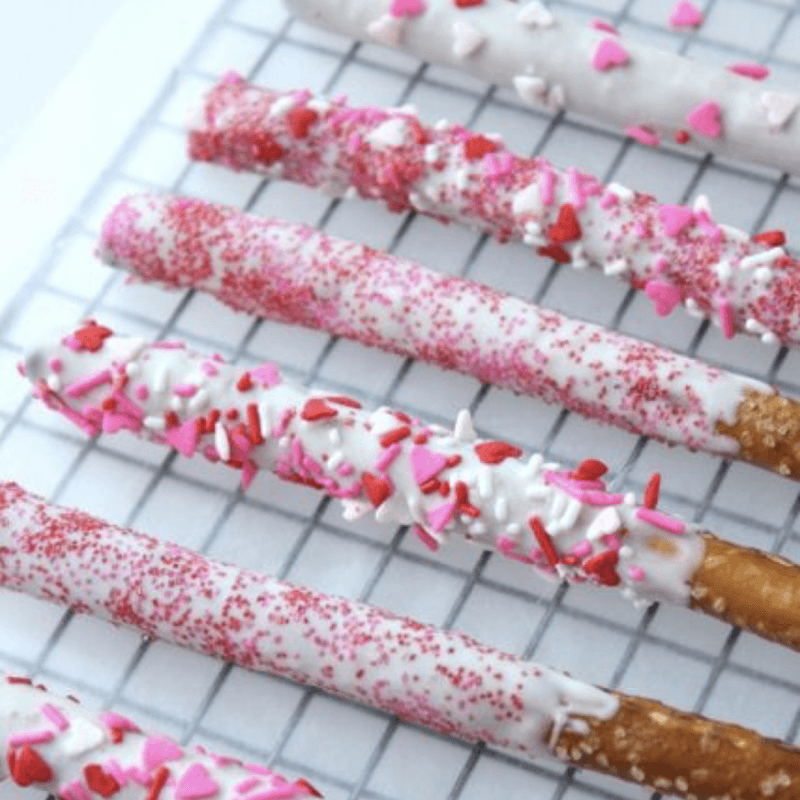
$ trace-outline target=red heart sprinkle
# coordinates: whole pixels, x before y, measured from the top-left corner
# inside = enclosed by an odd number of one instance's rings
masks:
[[[84,775],[87,784],[90,789],[105,798],[110,797],[119,791],[121,787],[114,777],[104,772],[100,765],[96,764],[89,764],[84,769]]]
[[[598,578],[601,584],[609,586],[614,586],[620,584],[620,579],[615,570],[616,565],[619,559],[617,551],[613,550],[607,550],[585,561],[582,566],[585,572]]]
[[[660,494],[660,474],[656,473],[650,477],[644,492],[643,505],[649,509],[655,509],[658,503]]]
[[[76,331],[74,335],[78,340],[83,348],[91,352],[97,352],[102,346],[104,339],[113,334],[112,330],[104,326],[99,325],[93,320],[89,320],[83,327]]]
[[[319,114],[311,108],[295,108],[286,113],[286,118],[289,129],[292,135],[296,139],[301,139],[307,137],[310,126],[319,119]]]
[[[283,148],[279,145],[271,135],[265,132],[260,132],[256,137],[253,147],[253,154],[258,161],[267,165],[272,164],[283,156],[284,152]]]
[[[300,415],[301,419],[308,421],[315,421],[336,416],[338,413],[336,409],[332,408],[321,399],[315,398],[307,401]]]
[[[783,246],[786,242],[786,237],[784,232],[780,230],[769,230],[757,234],[753,236],[753,241],[768,247],[776,247]]]
[[[364,472],[362,476],[362,483],[371,503],[376,507],[382,504],[391,494],[391,486],[388,481],[378,476],[376,476],[368,472]]]
[[[571,475],[572,478],[583,481],[592,481],[597,480],[608,472],[608,466],[603,462],[596,459],[586,459],[579,463],[576,469]]]
[[[33,783],[47,783],[53,779],[52,770],[45,760],[33,749],[29,745],[25,745],[15,756],[11,775],[16,784],[25,788]]]
[[[522,455],[523,451],[519,448],[508,443],[499,441],[490,441],[475,445],[475,451],[482,463],[489,464],[499,464],[507,458],[516,458]]]
[[[478,160],[488,154],[494,152],[498,149],[498,144],[494,141],[482,135],[472,135],[465,143],[464,147],[465,157],[470,161]]]
[[[569,203],[566,203],[561,206],[555,223],[548,232],[548,237],[551,242],[558,244],[574,241],[580,239],[582,231],[578,221],[576,211],[573,205]]]
[[[244,372],[237,382],[236,386],[239,391],[244,392],[249,391],[253,386],[252,379],[249,372]]]
[[[538,252],[541,256],[549,258],[560,264],[566,264],[571,262],[571,254],[559,245],[551,244],[539,248]]]

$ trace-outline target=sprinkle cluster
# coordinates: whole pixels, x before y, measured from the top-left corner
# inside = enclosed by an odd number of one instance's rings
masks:
[[[464,279],[441,275],[412,262],[327,235],[309,227],[242,214],[234,209],[189,199],[143,195],[124,199],[105,220],[99,246],[100,256],[108,263],[122,266],[143,279],[208,291],[233,308],[285,322],[304,325],[472,375],[477,379],[538,397],[606,423],[661,440],[722,453],[736,453],[737,441],[716,431],[718,420],[733,421],[747,389],[771,394],[769,387],[595,325],[582,323]],[[554,253],[568,247],[580,226],[572,206],[566,204],[548,231]],[[492,142],[475,137],[467,142],[477,150]]]
[[[341,96],[329,102],[304,91],[278,92],[249,85],[232,73],[206,96],[204,110],[190,131],[189,148],[193,159],[221,163],[238,170],[253,170],[342,194],[357,192],[361,197],[380,199],[396,212],[412,209],[443,220],[455,220],[485,230],[501,240],[525,241],[540,254],[579,269],[592,265],[647,292],[658,316],[665,316],[681,303],[693,314],[711,319],[729,339],[737,330],[760,336],[766,342],[800,343],[800,264],[785,251],[785,235],[777,229],[751,236],[714,220],[706,197],[699,197],[693,207],[660,203],[654,198],[615,184],[606,185],[573,167],[559,172],[544,157],[525,158],[508,151],[498,136],[484,136],[445,122],[429,127],[422,124],[412,109],[353,108]],[[592,63],[601,72],[627,65],[629,54],[613,35],[599,40]],[[719,105],[706,101],[688,115],[692,127],[719,136]],[[646,144],[658,143],[650,128],[630,126],[628,133]],[[538,91],[535,78],[525,76],[517,88]]]
[[[322,796],[304,778],[290,783],[280,775],[264,767],[213,754],[198,746],[190,752],[161,734],[144,734],[132,720],[115,712],[92,713],[83,709],[75,700],[56,697],[40,685],[33,686],[29,678],[7,676],[0,679],[0,738],[4,743],[4,768],[0,766],[0,784],[5,774],[17,785],[56,792],[61,800],[95,800],[99,798],[122,800],[292,800]],[[8,506],[26,498],[20,487],[7,484],[0,487],[0,517],[4,524],[4,537],[10,537],[7,526],[13,519]],[[65,511],[61,533],[68,529],[78,545],[81,530],[71,527],[80,515]],[[6,548],[0,561],[0,575],[4,576],[12,551]],[[45,538],[53,545],[56,531],[51,528]],[[58,561],[47,555],[50,565],[58,570]],[[93,532],[103,525],[94,520]],[[80,575],[76,587],[86,579]],[[17,582],[25,579],[20,571]]]
[[[653,482],[641,506],[634,497],[608,491],[602,478],[608,468],[598,459],[586,459],[573,471],[545,462],[538,453],[523,461],[521,450],[509,442],[477,439],[468,412],[460,412],[454,431],[428,425],[396,409],[382,408],[370,413],[348,396],[313,393],[284,381],[272,363],[244,370],[186,348],[181,342],[153,342],[104,334],[107,329],[92,320],[57,344],[32,353],[23,369],[34,384],[36,396],[93,435],[126,430],[174,448],[188,458],[196,454],[241,470],[243,486],[248,487],[259,469],[271,470],[281,478],[322,490],[342,500],[347,518],[373,512],[380,522],[410,523],[424,545],[435,551],[453,535],[491,547],[547,576],[619,587],[633,600],[688,602],[690,577],[702,557],[702,539],[695,529],[655,509],[659,493]]]
[[[81,512],[52,506],[9,483],[0,485],[0,576],[2,582],[56,601],[252,669],[269,672],[393,714],[409,722],[472,742],[481,740],[519,755],[552,754],[551,745],[562,729],[585,730],[573,714],[608,719],[618,707],[614,695],[572,679],[562,673],[483,646],[462,633],[444,631],[358,602],[317,593],[264,575],[215,562],[195,552],[108,524]],[[274,800],[315,794],[304,780],[288,785],[277,776],[245,766],[251,775],[242,775],[231,794],[196,793],[198,787],[221,782],[203,757],[202,772],[178,746],[162,737],[139,736],[132,740],[121,767],[113,766],[115,747],[108,743],[107,753],[88,752],[85,758],[113,779],[130,772],[134,781],[168,766],[175,793],[165,793],[160,800],[224,797],[240,800]],[[55,727],[35,711],[16,726],[17,756],[36,750],[39,731]],[[131,740],[131,724],[117,715],[106,715],[104,730],[97,728],[99,738]],[[196,792],[178,792],[187,782]]]

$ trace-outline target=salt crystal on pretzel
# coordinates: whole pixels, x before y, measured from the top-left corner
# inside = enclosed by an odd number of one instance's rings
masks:
[[[471,742],[482,741],[517,756],[531,758],[546,755],[685,798],[745,800],[795,800],[800,786],[800,750],[741,727],[678,711],[655,701],[593,687],[553,670],[486,647],[464,634],[438,629],[355,601],[330,596],[215,561],[190,550],[127,530],[75,510],[56,507],[10,483],[0,483],[0,583],[77,609],[248,668],[285,677],[398,716],[405,721]],[[59,739],[59,721],[44,711],[48,697],[25,688],[24,700],[31,705],[31,715],[16,724],[15,733],[34,737],[46,729]],[[143,744],[116,719],[107,721],[139,754]],[[249,793],[242,800],[303,796]],[[49,756],[49,745],[14,745]],[[58,705],[53,710],[67,719],[74,713],[70,705]],[[167,789],[162,798],[189,800]],[[113,775],[110,764],[102,760],[100,768]],[[142,792],[119,798],[144,798]],[[86,760],[100,760],[90,751]],[[0,713],[0,733],[6,720]]]
[[[232,72],[209,92],[191,125],[189,144],[190,157],[322,188],[336,195],[357,192],[361,197],[382,200],[393,211],[415,210],[441,220],[456,221],[484,230],[501,240],[523,241],[544,255],[580,269],[592,265],[647,292],[661,317],[682,303],[719,326],[728,339],[738,331],[760,336],[767,343],[800,344],[800,263],[785,252],[785,234],[775,229],[754,236],[715,221],[704,196],[693,207],[660,203],[654,197],[614,184],[607,185],[573,167],[559,171],[543,157],[525,158],[509,151],[498,136],[487,137],[455,124],[424,126],[412,109],[350,108],[341,96],[329,101],[302,90],[281,92],[252,86]]]
[[[120,800],[295,800],[322,796],[304,778],[291,783],[281,775],[259,765],[245,764],[234,758],[210,753],[200,746],[184,747],[160,734],[143,732],[133,721],[115,712],[95,712],[82,707],[76,700],[57,696],[26,678],[0,675],[0,788],[6,780],[35,791],[56,793],[61,800],[93,800],[98,797]],[[46,537],[43,530],[13,526],[37,525],[32,512],[39,511],[39,525],[48,514],[59,517],[57,533],[80,532],[79,523],[88,518],[72,511],[49,509],[44,503],[11,484],[0,485],[0,542],[20,542],[25,535],[35,532],[39,553]],[[61,559],[49,557],[52,572],[74,573],[74,592],[79,596],[85,572],[78,574],[76,560],[66,564],[70,547],[60,551]],[[1,575],[3,584],[12,582],[6,570],[11,565],[11,551],[3,549]],[[42,571],[26,589],[56,599],[41,583]],[[123,577],[118,564],[107,564],[108,572],[116,571],[118,582]],[[20,585],[33,577],[19,572],[15,584]],[[110,589],[108,578],[98,590]],[[80,536],[73,539],[72,546],[78,545]],[[104,525],[96,521],[96,533]],[[23,518],[19,512],[27,512],[32,515]]]
[[[327,235],[310,227],[244,214],[234,209],[185,198],[140,195],[122,200],[104,222],[98,251],[104,262],[124,267],[142,279],[209,292],[233,308],[284,322],[304,325],[469,374],[478,379],[562,405],[597,420],[664,441],[740,458],[800,478],[800,405],[772,391],[767,385],[591,324],[583,323],[459,277],[443,276],[410,261]]]
[[[799,646],[800,570],[792,564],[727,543],[657,510],[658,480],[651,482],[643,505],[631,495],[608,491],[603,479],[608,467],[599,459],[584,459],[574,471],[547,462],[537,453],[524,460],[522,450],[509,442],[478,439],[466,411],[460,414],[454,431],[426,424],[390,407],[367,412],[352,397],[310,391],[286,381],[272,363],[247,370],[195,351],[176,341],[147,343],[143,339],[117,335],[92,320],[61,341],[33,351],[21,368],[34,385],[35,396],[93,434],[125,430],[191,457],[196,454],[240,470],[245,489],[261,469],[341,498],[346,516],[353,518],[372,512],[379,522],[410,524],[423,543],[434,551],[454,536],[493,549],[548,577],[620,588],[633,601],[663,600],[696,607],[794,647]],[[110,379],[87,388],[87,377],[110,374]],[[196,391],[188,402],[175,389],[188,385]],[[78,397],[68,389],[76,384],[84,387]],[[203,403],[189,407],[198,395]]]
[[[554,111],[568,110],[617,127],[638,138],[638,131],[645,134],[645,144],[655,144],[668,137],[682,144],[690,142],[698,149],[795,173],[800,170],[800,94],[787,88],[764,89],[760,84],[740,74],[628,39],[603,27],[579,24],[557,17],[538,0],[521,3],[491,0],[466,5],[448,0],[419,0],[414,14],[400,13],[391,0],[287,0],[287,7],[305,21],[352,38],[399,48],[424,61],[458,68],[492,84],[514,87],[524,102]],[[461,45],[463,26],[469,26],[473,38],[480,37],[481,46],[466,49]]]

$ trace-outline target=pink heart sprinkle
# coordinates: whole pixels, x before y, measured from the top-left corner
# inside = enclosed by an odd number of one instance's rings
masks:
[[[178,782],[175,792],[176,800],[198,800],[215,796],[219,790],[219,786],[211,777],[207,769],[200,764],[191,764]]]
[[[181,425],[169,429],[166,433],[165,437],[169,443],[183,455],[187,457],[193,456],[197,446],[198,436],[196,423],[194,419],[190,419]]]
[[[132,721],[128,718],[115,712],[105,712],[100,715],[101,720],[106,727],[110,729],[116,728],[123,731],[135,732],[139,732],[140,728]]]
[[[426,9],[426,4],[421,0],[392,0],[390,11],[391,16],[398,18],[401,17],[413,17],[422,14]]]
[[[694,213],[690,207],[679,205],[665,204],[660,207],[658,212],[659,218],[666,234],[671,237],[675,237],[681,233],[684,229],[694,221]]]
[[[600,41],[593,55],[591,64],[594,69],[598,71],[605,71],[612,68],[626,65],[630,61],[629,53],[616,40],[607,38]]]
[[[704,20],[702,13],[695,5],[687,0],[683,0],[675,5],[671,13],[669,19],[669,24],[673,27],[681,27],[698,26],[702,24]]]
[[[422,446],[414,446],[410,452],[410,457],[412,469],[416,482],[420,485],[435,477],[447,465],[447,459],[441,454],[430,450]]]
[[[452,517],[456,510],[456,503],[445,503],[427,512],[427,520],[434,531],[439,532],[445,527]]]
[[[645,286],[645,291],[648,297],[652,300],[656,314],[660,317],[664,317],[670,314],[681,301],[681,293],[679,288],[674,285],[657,280],[649,280]]]
[[[162,736],[153,735],[148,737],[144,744],[142,752],[142,758],[144,769],[151,772],[166,761],[180,759],[183,755],[183,751],[175,742]]]
[[[690,126],[699,133],[709,138],[720,138],[721,134],[721,109],[719,105],[716,101],[709,100],[701,103],[690,112],[686,119]]]

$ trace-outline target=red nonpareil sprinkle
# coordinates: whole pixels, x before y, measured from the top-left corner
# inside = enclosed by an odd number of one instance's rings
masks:
[[[380,506],[391,494],[391,486],[388,480],[372,474],[368,472],[364,472],[362,476],[362,484],[367,495],[373,506]]]
[[[658,503],[660,494],[660,474],[654,473],[649,480],[644,491],[643,504],[647,509],[655,509]]]
[[[770,230],[768,231],[760,232],[752,237],[754,241],[768,247],[776,247],[783,246],[786,242],[786,237],[784,232],[780,230]]]
[[[248,426],[247,433],[249,439],[253,445],[259,445],[264,443],[265,441],[261,431],[258,409],[255,403],[251,403],[246,407]]]
[[[306,137],[311,126],[319,119],[319,114],[314,110],[306,107],[291,109],[286,115],[287,125],[292,136],[296,139],[301,139]]]
[[[170,775],[169,769],[164,766],[160,766],[155,772],[153,776],[153,781],[151,785],[150,790],[145,800],[158,800],[165,785]]]
[[[355,409],[361,409],[362,405],[360,402],[350,397],[342,395],[333,395],[325,398],[328,402],[349,407]]]
[[[580,239],[582,232],[577,216],[575,207],[570,203],[564,203],[560,208],[556,221],[547,234],[548,239],[553,243],[558,244],[562,244]]]
[[[93,320],[88,320],[83,327],[74,332],[74,336],[80,343],[83,348],[91,352],[96,352],[101,349],[104,339],[112,335],[113,331],[109,328],[99,325]]]
[[[101,403],[101,410],[108,412],[113,412],[117,407],[117,401],[113,397],[109,397],[104,399]]]
[[[323,400],[319,398],[312,398],[306,402],[300,414],[301,419],[311,422],[334,417],[338,415],[338,411],[330,406]]]
[[[464,143],[464,150],[465,156],[469,161],[473,161],[481,159],[486,155],[494,152],[499,149],[499,145],[493,140],[481,135],[473,135]]]
[[[567,264],[571,262],[571,256],[568,251],[559,245],[554,244],[551,244],[540,247],[538,250],[538,254],[542,256],[553,260],[560,264]]]
[[[548,562],[551,566],[555,566],[559,561],[559,557],[551,538],[544,527],[539,517],[534,516],[529,519],[529,525],[538,543]]]
[[[410,436],[411,432],[410,427],[406,426],[402,426],[387,432],[380,437],[379,441],[382,447],[388,447]]]
[[[233,421],[239,418],[239,413],[238,409],[234,408],[230,408],[226,410],[225,415],[226,419]]]
[[[84,777],[89,788],[94,792],[105,798],[109,798],[120,790],[120,785],[113,776],[105,772],[99,764],[92,763],[87,765],[84,769]]]
[[[683,145],[688,143],[692,137],[688,131],[682,129],[675,132],[674,137],[676,143]]]
[[[175,411],[170,410],[164,413],[164,419],[167,427],[176,427],[180,425],[180,419]]]
[[[597,459],[584,459],[578,466],[575,471],[569,476],[576,480],[587,481],[593,481],[599,479],[608,472],[608,468],[605,463]]]
[[[258,130],[254,135],[253,151],[257,160],[267,165],[272,164],[283,156],[284,150],[275,140],[270,134],[262,130]]]
[[[475,445],[474,449],[480,461],[485,464],[497,464],[501,463],[507,458],[516,458],[522,455],[522,451],[520,448],[505,442],[497,441],[490,441]]]
[[[49,765],[31,746],[26,745],[17,752],[9,756],[9,769],[12,778],[17,785],[27,787],[34,783],[47,783],[52,780],[53,774]]]
[[[253,384],[252,379],[249,372],[244,372],[237,382],[236,387],[240,392],[244,392],[248,391],[253,388]]]
[[[619,559],[617,550],[607,550],[585,561],[582,565],[584,572],[597,578],[601,584],[609,586],[615,586],[620,583],[620,579],[616,572],[615,568]]]
[[[424,494],[430,494],[438,491],[440,483],[438,479],[432,478],[420,485],[420,491]]]

